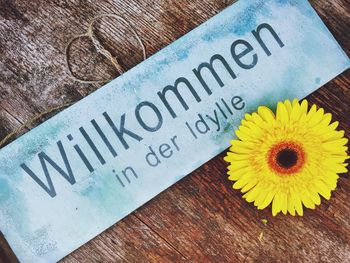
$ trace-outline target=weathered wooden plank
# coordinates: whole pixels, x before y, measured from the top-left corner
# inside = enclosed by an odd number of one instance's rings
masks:
[[[87,262],[114,261],[140,262],[177,261],[256,261],[260,262],[289,261],[313,261],[346,262],[350,257],[350,209],[347,203],[350,196],[349,174],[343,175],[339,182],[339,187],[330,201],[323,201],[322,205],[314,211],[306,211],[304,218],[282,217],[273,218],[268,210],[258,211],[242,199],[240,193],[232,190],[225,176],[226,166],[221,155],[203,166],[171,188],[154,199],[132,214],[65,258],[62,262]],[[0,70],[0,136],[7,134],[10,130],[48,108],[70,101],[77,101],[99,87],[98,83],[91,85],[76,83],[70,79],[65,66],[64,48],[70,38],[85,31],[89,22],[94,16],[104,13],[114,13],[127,17],[137,30],[146,45],[147,54],[151,55],[209,18],[225,7],[224,1],[183,1],[122,1],[45,1],[33,3],[22,0],[0,1],[0,51],[1,55]],[[117,58],[124,68],[128,69],[141,62],[142,56],[136,40],[125,26],[112,19],[104,19],[95,26],[100,40]],[[350,75],[349,71],[307,98],[325,108],[334,115],[334,119],[341,121],[341,128],[346,130],[346,136],[350,138],[350,123],[348,115],[350,111]],[[92,78],[108,78],[117,76],[117,72],[103,56],[94,53],[94,49],[87,39],[82,39],[73,44],[70,53],[74,71],[81,76]],[[350,18],[348,0],[320,1],[313,0],[312,3],[346,52],[350,55]],[[0,252],[0,262],[12,257],[2,242],[0,247],[8,252]],[[268,219],[267,226],[260,219]],[[262,232],[264,238],[258,240]]]
[[[62,260],[62,262],[91,262],[119,261],[134,262],[180,262],[185,260],[184,256],[177,251],[172,246],[136,217],[131,215],[118,223],[118,227],[113,226],[69,256]]]

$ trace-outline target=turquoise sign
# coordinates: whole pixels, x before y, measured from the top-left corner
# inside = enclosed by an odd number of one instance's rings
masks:
[[[227,148],[233,132],[246,112],[254,111],[258,105],[273,105],[280,100],[304,97],[341,73],[349,67],[349,60],[310,5],[306,0],[240,0],[208,21],[116,79],[21,137],[0,151],[0,228],[21,262],[55,262],[80,246]]]

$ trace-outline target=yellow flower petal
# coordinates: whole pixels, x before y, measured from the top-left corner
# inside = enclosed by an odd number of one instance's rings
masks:
[[[289,119],[288,112],[285,106],[282,102],[279,102],[277,105],[276,119],[282,122],[283,123],[287,123]]]
[[[331,192],[325,183],[319,180],[316,180],[314,183],[314,185],[320,195],[322,195],[325,199],[329,200],[331,195],[331,193],[329,192]]]
[[[316,208],[314,203],[310,197],[307,191],[305,189],[301,196],[302,203],[303,203],[305,207],[312,209]]]
[[[306,116],[305,121],[307,122],[316,114],[317,110],[317,109],[316,105],[312,105],[312,106]]]
[[[301,199],[299,195],[295,195],[294,197],[295,209],[299,216],[303,216],[303,210],[302,203]]]
[[[316,203],[314,204],[319,205],[321,202],[320,195],[319,197],[318,193],[310,191],[308,191],[310,197],[313,203]]]
[[[328,131],[328,132],[326,131],[324,136],[323,137],[323,141],[325,142],[329,142],[344,137],[344,131]]]
[[[242,193],[244,193],[250,190],[258,183],[258,179],[256,178],[254,178],[246,184],[241,190]]]
[[[299,100],[296,98],[294,98],[292,102],[292,105],[293,107],[299,104]]]
[[[254,206],[258,207],[262,201],[262,200],[266,195],[267,194],[266,191],[260,191],[256,197],[254,201]]]
[[[272,201],[275,195],[277,190],[275,189],[273,190],[267,191],[267,194],[265,198],[261,204],[259,206],[258,204],[258,209],[263,209],[267,207]]]
[[[275,216],[282,210],[282,206],[281,201],[280,193],[277,193],[274,198],[272,204],[272,215]]]
[[[287,194],[285,192],[281,192],[280,197],[281,195],[281,207],[282,213],[286,215],[287,214],[288,206],[288,201]]]
[[[295,204],[294,199],[296,199],[292,196],[289,196],[288,199],[288,212],[293,216],[295,216]]]
[[[246,154],[240,154],[229,152],[226,154],[228,155],[224,157],[224,159],[225,161],[230,162],[242,160],[249,160],[250,158],[250,156]]]
[[[243,195],[243,198],[245,198],[247,202],[253,202],[260,192],[261,189],[258,184],[257,186],[256,186],[251,190]]]
[[[285,99],[284,104],[287,110],[287,111],[289,115],[292,111],[292,102],[291,104],[290,100],[286,100]]]
[[[301,108],[299,104],[295,105],[294,105],[291,112],[290,117],[291,120],[294,121],[298,121],[300,118],[302,111],[301,113]]]
[[[229,170],[238,170],[242,168],[249,167],[250,163],[249,160],[238,160],[240,161],[235,161],[230,164],[232,165],[229,165]]]
[[[332,116],[330,113],[327,113],[323,115],[323,118],[319,125],[325,127],[329,126],[330,122],[331,122]]]
[[[243,141],[249,141],[253,138],[250,135],[244,132],[241,131],[243,130],[236,130],[235,133],[238,138],[239,139]]]
[[[301,104],[301,115],[307,114],[308,104],[307,100],[303,100]]]
[[[243,175],[249,172],[249,168],[247,169],[242,169],[235,171],[229,170],[227,174],[229,175],[228,179],[232,181],[235,181],[242,177]]]
[[[330,146],[331,147],[343,146],[347,144],[348,143],[348,139],[346,138],[342,138],[338,139],[324,143],[323,144],[324,147]]]
[[[324,111],[322,108],[318,110],[310,119],[307,126],[312,127],[316,125],[321,122],[321,121],[323,117]]]
[[[258,113],[266,122],[270,123],[274,121],[275,120],[275,116],[273,112],[268,108],[264,106],[260,106],[258,109]]]

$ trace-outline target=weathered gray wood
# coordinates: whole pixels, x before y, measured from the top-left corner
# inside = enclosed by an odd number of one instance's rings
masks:
[[[350,196],[349,174],[342,175],[338,188],[330,201],[324,201],[315,211],[306,211],[304,218],[285,216],[272,217],[269,210],[258,211],[242,199],[240,193],[231,189],[231,184],[226,178],[226,165],[221,156],[212,160],[129,216],[65,258],[61,262],[108,262],[115,261],[138,262],[210,261],[227,262],[237,261],[278,262],[284,261],[299,262],[350,262],[350,207],[348,203]],[[91,85],[77,83],[71,80],[65,66],[64,48],[69,39],[78,34],[84,33],[90,20],[98,14],[113,13],[127,17],[137,30],[146,45],[148,55],[151,55],[208,19],[225,7],[224,0],[167,1],[136,0],[80,1],[46,1],[0,0],[0,138],[4,136],[17,126],[48,108],[72,101],[77,101],[98,88],[98,84]],[[122,66],[128,69],[139,63],[143,58],[135,38],[125,26],[112,19],[104,19],[96,25],[97,34],[101,41],[120,62]],[[334,119],[341,121],[341,128],[345,129],[347,137],[350,137],[350,75],[348,71],[307,98],[325,108],[334,115]],[[81,39],[73,44],[70,54],[74,72],[85,78],[106,78],[117,76],[117,72],[104,57],[96,53],[87,39]],[[346,52],[350,55],[350,23],[349,0],[313,0],[312,3]],[[6,262],[13,257],[6,244],[0,242],[0,261]],[[262,219],[267,219],[267,225],[263,224]]]

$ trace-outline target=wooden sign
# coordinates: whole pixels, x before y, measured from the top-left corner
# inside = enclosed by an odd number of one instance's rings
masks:
[[[55,262],[83,244],[227,148],[234,130],[245,113],[255,110],[258,105],[272,105],[283,99],[303,98],[348,68],[349,60],[310,5],[306,0],[241,0],[129,71],[0,150],[0,228],[21,262]]]

